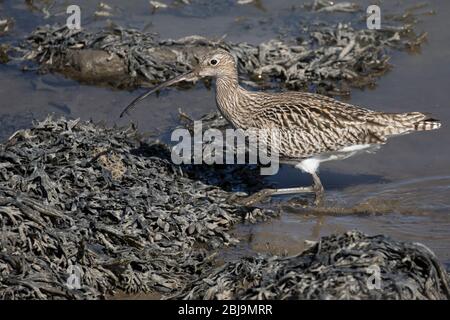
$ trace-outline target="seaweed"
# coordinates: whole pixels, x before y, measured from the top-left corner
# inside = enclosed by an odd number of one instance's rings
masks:
[[[247,299],[251,300],[274,299],[450,299],[450,284],[448,275],[433,253],[422,244],[395,241],[383,235],[369,236],[357,231],[350,231],[343,234],[325,237],[300,254],[287,257],[264,255],[249,257],[227,263],[204,275],[188,286],[180,293],[170,298],[197,299]],[[379,283],[372,277],[378,269]]]
[[[243,82],[249,86],[260,87],[269,85],[285,87],[289,89],[303,89],[331,95],[349,95],[349,86],[363,88],[375,85],[377,78],[389,70],[390,49],[401,50],[419,48],[427,35],[417,35],[413,30],[413,23],[397,21],[386,25],[381,30],[357,29],[350,23],[339,23],[335,25],[322,24],[313,24],[297,29],[297,37],[280,40],[274,39],[256,45],[230,42],[223,38],[216,40],[194,35],[178,39],[161,39],[155,34],[117,27],[94,32],[83,30],[70,30],[64,26],[44,26],[35,30],[21,46],[20,52],[23,60],[39,62],[41,71],[56,71],[83,82],[98,85],[106,85],[121,88],[133,88],[139,86],[150,86],[164,81],[193,68],[206,51],[218,47],[228,50],[236,57],[240,74],[244,77]],[[352,8],[351,4],[343,3],[339,8]]]
[[[84,299],[103,298],[119,290],[127,292],[152,292],[169,293],[181,288],[183,284],[211,266],[215,248],[238,242],[228,232],[236,222],[264,220],[273,215],[272,211],[240,206],[229,201],[230,193],[219,188],[188,178],[181,167],[174,166],[170,161],[170,153],[166,145],[142,143],[134,128],[105,128],[89,122],[48,118],[31,128],[18,131],[0,148],[0,298],[5,299]],[[80,268],[83,275],[80,289],[72,289],[66,284],[74,267]]]

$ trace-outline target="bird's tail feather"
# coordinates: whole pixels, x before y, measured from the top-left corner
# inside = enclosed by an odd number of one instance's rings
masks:
[[[427,118],[427,119],[422,120],[415,123],[414,126],[414,130],[417,131],[423,131],[439,129],[441,127],[441,123],[439,120],[431,118]]]
[[[437,129],[441,127],[441,122],[427,114],[419,112],[412,112],[408,113],[401,113],[391,114],[388,121],[389,121],[385,128],[384,136],[389,136],[410,133],[416,131],[425,131]]]
[[[409,113],[402,113],[394,115],[394,119],[400,123],[402,127],[408,131],[424,131],[437,129],[441,127],[441,122],[438,120],[433,118],[428,114],[420,112],[411,112]]]

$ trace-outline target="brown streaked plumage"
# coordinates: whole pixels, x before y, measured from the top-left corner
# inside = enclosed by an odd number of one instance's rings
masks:
[[[278,129],[281,133],[281,140],[278,146],[281,162],[296,164],[296,167],[312,175],[314,182],[313,187],[269,190],[264,190],[249,198],[248,204],[268,195],[304,192],[315,192],[317,203],[321,199],[323,188],[317,173],[320,162],[346,158],[359,152],[372,149],[386,142],[389,137],[410,132],[436,129],[440,127],[440,122],[421,112],[399,113],[387,113],[374,111],[338,101],[332,98],[316,94],[300,92],[267,93],[247,91],[239,85],[236,64],[232,55],[225,50],[217,49],[207,54],[196,69],[166,82],[134,100],[122,113],[121,116],[150,94],[155,91],[180,81],[209,76],[216,78],[216,102],[221,113],[234,127],[244,129]]]

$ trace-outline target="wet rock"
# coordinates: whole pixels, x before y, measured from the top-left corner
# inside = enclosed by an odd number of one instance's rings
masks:
[[[68,50],[65,58],[66,66],[63,72],[70,77],[76,80],[91,84],[101,84],[101,83],[113,85],[118,82],[127,82],[127,68],[123,60],[115,54],[100,50],[87,49],[85,50]]]
[[[196,299],[364,299],[450,299],[449,277],[442,265],[428,248],[418,243],[408,243],[395,241],[384,236],[368,236],[356,231],[352,231],[342,234],[325,237],[299,255],[288,257],[280,257],[267,255],[245,258],[224,265],[208,273],[189,285],[179,294],[171,298]]]

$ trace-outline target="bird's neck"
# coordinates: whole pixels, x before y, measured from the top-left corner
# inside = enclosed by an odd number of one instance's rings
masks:
[[[222,75],[217,77],[216,82],[217,91],[223,93],[233,92],[239,88],[239,84],[237,74],[231,73],[230,74]]]
[[[234,127],[246,129],[247,125],[248,115],[249,110],[244,107],[248,104],[244,103],[248,98],[247,96],[248,92],[239,85],[237,74],[234,76],[221,76],[216,79],[216,100],[218,108],[221,113]]]

